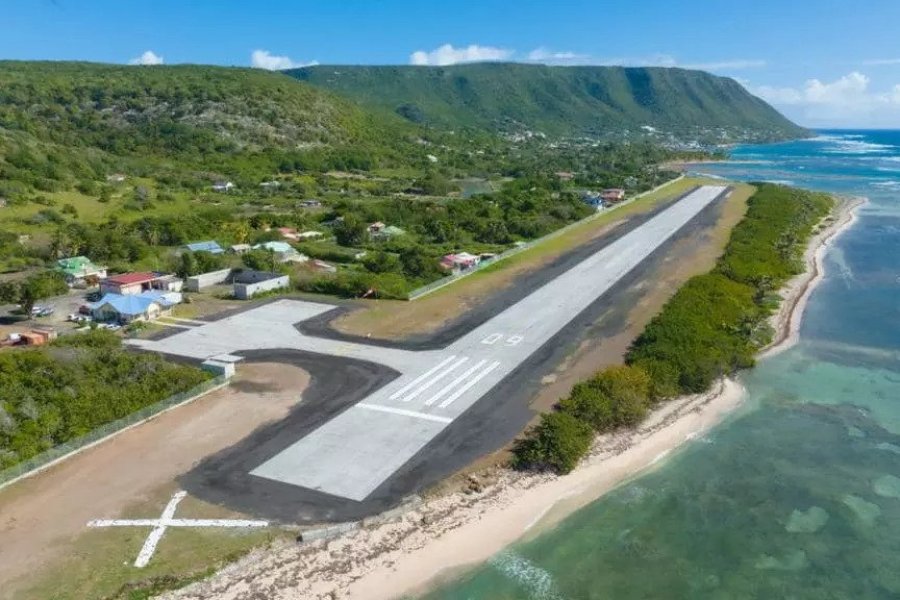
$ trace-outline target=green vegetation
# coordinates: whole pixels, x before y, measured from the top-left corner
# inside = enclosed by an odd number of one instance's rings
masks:
[[[196,385],[209,378],[208,374],[195,368],[173,364],[154,354],[136,354],[123,349],[120,338],[107,331],[96,330],[60,338],[48,347],[3,351],[0,357],[0,468],[8,467],[50,448],[83,435],[98,427]]]
[[[747,215],[733,230],[728,246],[712,272],[690,279],[663,308],[633,344],[626,357],[626,366],[611,367],[576,385],[568,397],[558,403],[558,411],[541,415],[541,421],[515,445],[515,465],[521,468],[545,468],[567,473],[588,449],[573,421],[599,432],[639,424],[652,404],[680,394],[703,393],[717,378],[754,365],[754,353],[771,341],[772,332],[767,319],[778,305],[777,290],[791,277],[803,271],[802,254],[815,227],[832,209],[833,199],[828,195],[769,184],[753,184],[759,187],[748,203]]]
[[[32,309],[40,300],[54,296],[64,294],[69,290],[62,273],[54,271],[43,271],[34,274],[21,281],[10,281],[0,282],[0,302],[7,303],[19,304],[24,315],[31,315]]]
[[[491,131],[519,133],[530,130],[553,136],[621,136],[625,130],[638,134],[645,125],[676,135],[708,138],[719,144],[722,132],[729,140],[770,140],[804,136],[808,134],[732,79],[689,70],[666,68],[631,68],[594,66],[572,67],[500,63],[487,63],[440,67],[400,66],[323,66],[307,67],[286,72],[301,80],[359,101],[364,105],[393,111],[413,123],[451,129],[470,127]]]

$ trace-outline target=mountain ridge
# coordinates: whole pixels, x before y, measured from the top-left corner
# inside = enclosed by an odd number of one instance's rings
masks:
[[[624,129],[637,131],[646,126],[685,136],[722,128],[728,135],[724,141],[755,141],[789,139],[810,135],[807,130],[791,122],[763,100],[751,94],[736,80],[690,69],[659,67],[565,66],[489,62],[446,66],[371,66],[319,65],[282,71],[288,75],[356,101],[362,106],[391,110],[413,122],[441,128],[470,127],[505,133],[532,129],[553,136],[608,136]]]

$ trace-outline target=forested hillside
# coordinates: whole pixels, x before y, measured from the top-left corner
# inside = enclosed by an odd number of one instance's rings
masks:
[[[534,130],[550,135],[617,135],[628,129],[637,134],[645,125],[677,134],[736,140],[782,139],[802,136],[808,133],[731,79],[702,72],[675,68],[567,67],[504,63],[487,63],[438,67],[400,66],[313,66],[286,72],[294,77],[359,101],[363,105],[389,109],[414,122],[449,128],[474,127],[507,132]]]
[[[195,66],[134,67],[79,63],[32,62],[0,62],[0,179],[36,184],[37,188],[54,189],[53,180],[103,179],[110,169],[137,160],[143,163],[157,159],[178,159],[178,166],[215,171],[253,170],[268,174],[281,164],[320,164],[332,162],[337,168],[363,166],[398,158],[414,127],[393,115],[374,115],[330,93],[303,84],[280,74],[254,69]]]

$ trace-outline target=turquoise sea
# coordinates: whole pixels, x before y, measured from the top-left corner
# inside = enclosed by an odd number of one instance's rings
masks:
[[[859,213],[859,221],[836,242],[826,258],[826,277],[811,299],[802,324],[800,345],[764,361],[741,377],[750,394],[746,405],[725,423],[677,453],[657,469],[621,487],[531,541],[513,546],[427,595],[427,600],[597,599],[877,599],[900,598],[900,131],[822,131],[817,138],[797,142],[736,148],[730,163],[702,166],[702,172],[735,179],[779,181],[809,188],[869,197],[870,201]]]

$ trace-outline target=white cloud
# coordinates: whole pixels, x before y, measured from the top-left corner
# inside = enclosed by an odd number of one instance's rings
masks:
[[[317,65],[319,61],[312,61],[304,63],[293,61],[290,57],[286,56],[273,55],[268,50],[258,49],[252,52],[251,57],[251,63],[252,67],[268,70],[283,70]]]
[[[641,57],[599,57],[571,51],[556,51],[550,50],[545,47],[538,47],[527,54],[527,61],[553,65],[605,65],[651,67],[676,67],[712,71],[730,71],[766,67],[766,61],[757,59],[735,59],[716,61],[692,63],[682,63],[671,55],[662,53]]]
[[[147,50],[138,57],[133,58],[128,61],[130,65],[160,65],[164,63],[164,58],[150,50]]]
[[[513,56],[514,51],[497,47],[473,45],[456,48],[450,44],[445,44],[429,52],[420,50],[412,53],[409,58],[410,64],[424,66],[443,66],[469,62],[496,61],[508,60]]]
[[[587,54],[582,54],[569,51],[554,51],[550,50],[545,47],[538,47],[528,53],[527,58],[528,61],[551,65],[582,64],[588,64],[591,60],[591,56]]]
[[[747,86],[750,91],[785,111],[790,116],[805,125],[814,126],[868,126],[889,127],[900,126],[900,84],[895,85],[887,91],[872,91],[870,78],[861,72],[855,71],[830,82],[824,82],[818,79],[810,79],[801,87]]]

